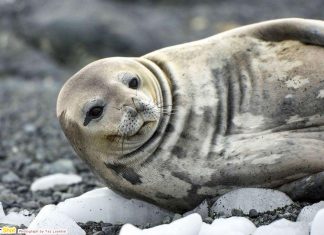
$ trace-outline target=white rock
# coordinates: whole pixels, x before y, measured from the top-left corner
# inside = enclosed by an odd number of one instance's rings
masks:
[[[200,230],[198,235],[209,235],[214,233],[214,228],[209,224],[203,222]]]
[[[311,235],[323,235],[324,231],[324,209],[320,209],[316,214],[313,221],[312,220],[311,229]]]
[[[57,210],[55,205],[48,205],[44,207],[43,207],[39,213],[29,226],[28,229],[37,230],[43,230],[66,229],[68,235],[84,235],[86,234],[84,230],[75,223],[77,222],[74,221],[66,215],[59,212]],[[38,233],[33,233],[33,235],[43,234],[45,234],[40,232]]]
[[[120,235],[143,235],[143,230],[140,229],[131,224],[127,224],[123,225],[119,234]]]
[[[252,234],[255,235],[309,235],[309,227],[307,223],[301,222],[293,222],[285,219],[281,219],[281,220],[276,221],[268,225],[258,227],[254,233]]]
[[[243,233],[235,231],[231,231],[227,229],[226,230],[222,229],[219,229],[209,224],[204,223],[202,226],[200,231],[198,235],[244,235]]]
[[[207,200],[204,200],[203,202],[194,209],[183,214],[183,216],[186,216],[191,214],[198,213],[203,218],[204,218],[208,217],[209,211]]]
[[[82,181],[82,179],[80,176],[72,174],[65,174],[59,173],[57,174],[56,174],[45,176],[35,180],[32,184],[31,186],[31,190],[34,191],[41,190],[45,190],[53,187],[56,185],[69,185],[78,183]]]
[[[120,235],[197,235],[199,232],[201,228],[202,224],[202,220],[200,215],[196,213],[197,214],[192,214],[181,219],[175,221],[169,224],[161,225],[152,228],[141,230],[133,226],[134,225],[127,224],[123,226],[119,234]]]
[[[211,208],[211,213],[223,213],[227,216],[231,216],[231,211],[234,209],[238,209],[242,210],[244,214],[248,214],[251,209],[255,209],[258,213],[262,212],[271,211],[289,205],[293,203],[291,199],[285,194],[279,191],[274,190],[270,189],[254,188],[242,188],[230,192],[220,197],[214,204]]]
[[[143,225],[148,223],[155,224],[160,224],[166,216],[172,217],[173,214],[165,210],[146,202],[134,199],[127,199],[115,193],[111,190],[107,188],[99,188],[101,189],[96,189],[74,198],[68,199],[58,204],[57,208],[59,212],[66,214],[77,222],[83,222],[92,221],[99,222],[101,221],[114,224],[123,223],[121,224],[130,223],[138,225]]]
[[[4,217],[5,217],[5,215],[2,204],[0,201],[0,219]]]
[[[203,225],[199,235],[225,235],[223,234],[230,235],[249,235],[253,233],[256,229],[256,227],[251,221],[246,218],[242,217],[232,217],[228,218],[225,218],[227,219],[222,218],[214,220],[212,224],[211,225],[205,224]]]
[[[312,205],[304,207],[301,211],[298,216],[297,221],[301,221],[309,223],[313,220],[315,216],[318,211],[324,208],[324,201],[323,201],[316,203]]]
[[[1,214],[0,217],[0,223],[13,225],[17,225],[19,226],[23,224],[23,225],[28,226],[30,223],[35,217],[35,215],[29,213],[29,211],[25,210],[23,210],[18,213],[16,212],[10,212],[5,216],[1,218]]]

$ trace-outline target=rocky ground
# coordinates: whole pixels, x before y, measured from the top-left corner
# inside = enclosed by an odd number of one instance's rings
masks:
[[[65,80],[83,65],[98,58],[120,55],[137,56],[162,47],[205,37],[235,26],[267,19],[289,17],[324,18],[323,4],[321,0],[315,0],[310,3],[302,0],[246,1],[233,0],[227,1],[204,1],[200,4],[189,5],[177,0],[173,6],[172,1],[160,1],[162,5],[155,5],[149,1],[118,1],[98,0],[38,1],[34,0],[28,1],[0,0],[0,200],[6,212],[26,209],[36,214],[42,206],[57,203],[68,198],[77,196],[94,188],[102,186],[100,182],[79,159],[72,150],[60,129],[55,114],[55,105],[58,92]],[[58,172],[79,174],[84,179],[81,183],[71,186],[58,186],[53,189],[36,192],[30,190],[31,183],[38,177]],[[260,214],[250,213],[249,217],[256,225],[267,224],[279,218],[295,220],[300,210],[306,203],[297,203],[277,211]],[[102,223],[88,222],[80,226],[90,234],[116,234],[121,226]],[[233,215],[242,213],[234,210]],[[173,218],[166,218],[167,223]]]

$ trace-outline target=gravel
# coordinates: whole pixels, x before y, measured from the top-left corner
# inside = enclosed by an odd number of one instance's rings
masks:
[[[120,230],[122,225],[114,225],[107,223],[102,223],[104,222],[99,223],[93,222],[89,222],[85,223],[78,223],[78,224],[82,229],[86,231],[86,234],[90,234],[105,235],[113,235],[118,234]]]
[[[267,225],[275,221],[276,220],[284,218],[291,221],[296,221],[299,214],[302,208],[308,205],[310,205],[310,203],[306,202],[294,202],[294,203],[288,206],[281,208],[279,208],[273,211],[269,211],[262,213],[258,213],[255,209],[251,209],[248,214],[244,214],[243,211],[236,209],[232,210],[232,216],[242,216],[247,218],[253,222],[257,227],[263,225]],[[222,214],[215,214],[211,216],[213,219],[220,218],[227,218]]]

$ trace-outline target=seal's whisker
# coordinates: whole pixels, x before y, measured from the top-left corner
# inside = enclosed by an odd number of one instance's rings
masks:
[[[159,110],[154,112],[165,113],[175,113],[178,111],[176,110]]]
[[[170,116],[176,114],[174,113],[162,113],[163,115]]]
[[[154,104],[158,106],[159,105],[163,102],[156,102],[158,103],[153,102]]]
[[[165,114],[176,114],[176,112],[171,112],[163,111],[158,113]]]
[[[116,144],[117,146],[120,142],[122,138],[122,135],[119,130],[117,130],[117,134],[113,140],[113,141],[117,143]]]
[[[172,106],[157,106],[155,107],[151,107],[153,108],[157,108],[161,109],[159,108],[168,109],[168,108],[172,107],[172,108],[170,109],[175,110],[178,108],[174,108]]]
[[[170,107],[171,106],[172,107],[174,105],[161,105],[161,106],[157,104],[155,105],[160,108],[161,107]]]
[[[161,108],[164,110],[169,110],[167,108],[163,107],[158,107]],[[171,110],[178,110],[180,109],[176,109],[172,108]]]
[[[167,112],[178,111],[178,109],[174,109],[168,110],[166,109],[162,109],[163,112]]]

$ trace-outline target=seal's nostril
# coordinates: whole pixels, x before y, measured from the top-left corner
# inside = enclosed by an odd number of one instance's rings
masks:
[[[131,117],[136,117],[138,113],[137,112],[133,107],[128,106],[124,106]]]
[[[141,112],[144,111],[144,106],[142,102],[138,99],[133,97],[132,100],[135,107],[137,111]]]

